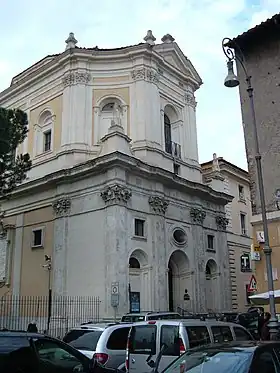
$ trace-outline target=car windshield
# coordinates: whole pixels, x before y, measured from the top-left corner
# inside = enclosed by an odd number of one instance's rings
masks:
[[[164,370],[163,373],[182,373],[186,372],[191,373],[217,373],[215,372],[224,373],[247,373],[253,354],[243,350],[231,348],[233,349],[220,350],[218,349],[206,349],[198,351],[188,352],[183,355]]]
[[[73,340],[70,342],[69,343],[71,346],[79,350],[95,351],[97,343],[102,333],[103,332],[99,330],[97,331],[91,331],[78,337],[77,339]]]

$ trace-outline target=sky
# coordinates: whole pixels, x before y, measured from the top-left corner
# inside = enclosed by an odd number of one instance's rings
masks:
[[[65,40],[70,32],[74,32],[79,47],[88,47],[111,48],[135,44],[143,41],[148,29],[152,30],[157,43],[161,43],[162,36],[167,33],[171,34],[184,53],[192,62],[204,83],[196,93],[199,158],[200,162],[212,160],[213,153],[247,170],[243,131],[238,90],[225,88],[223,84],[226,73],[226,58],[222,51],[221,42],[224,37],[234,37],[265,20],[280,11],[280,0],[117,0],[83,0],[79,2],[71,0],[49,0],[44,2],[36,0],[0,0],[0,26],[1,42],[0,65],[0,91],[9,87],[12,77],[47,55],[63,52],[65,48]]]

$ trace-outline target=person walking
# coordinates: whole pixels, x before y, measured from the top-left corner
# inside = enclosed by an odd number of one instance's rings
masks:
[[[264,317],[263,324],[261,328],[261,340],[265,341],[270,340],[270,336],[269,329],[268,325],[271,317],[271,314],[269,312],[265,312]]]

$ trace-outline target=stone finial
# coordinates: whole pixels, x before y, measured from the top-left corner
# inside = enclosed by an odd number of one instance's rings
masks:
[[[175,41],[175,40],[170,34],[166,34],[162,37],[161,41],[164,43],[171,43]]]
[[[151,45],[155,45],[155,41],[156,39],[153,34],[151,30],[149,30],[148,29],[147,34],[144,38],[144,41],[149,44]]]
[[[66,50],[73,48],[75,48],[77,43],[79,42],[75,39],[74,34],[73,32],[70,32],[68,37],[65,41],[66,45]]]

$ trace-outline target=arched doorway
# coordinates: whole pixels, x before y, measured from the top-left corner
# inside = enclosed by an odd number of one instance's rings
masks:
[[[205,274],[206,282],[205,286],[206,294],[206,307],[207,311],[212,312],[218,311],[217,310],[217,274],[218,276],[217,266],[216,262],[212,259],[211,259],[207,261],[205,269]]]
[[[148,267],[148,258],[145,252],[140,249],[136,249],[131,255],[129,259],[129,312],[139,312],[142,310],[147,310],[151,309],[151,305],[150,280],[150,271]]]
[[[168,283],[169,305],[169,311],[177,311],[177,308],[180,307],[184,309],[184,299],[185,289],[189,293],[191,290],[191,282],[189,270],[189,261],[187,256],[184,252],[180,250],[176,250],[171,254],[168,264]]]

